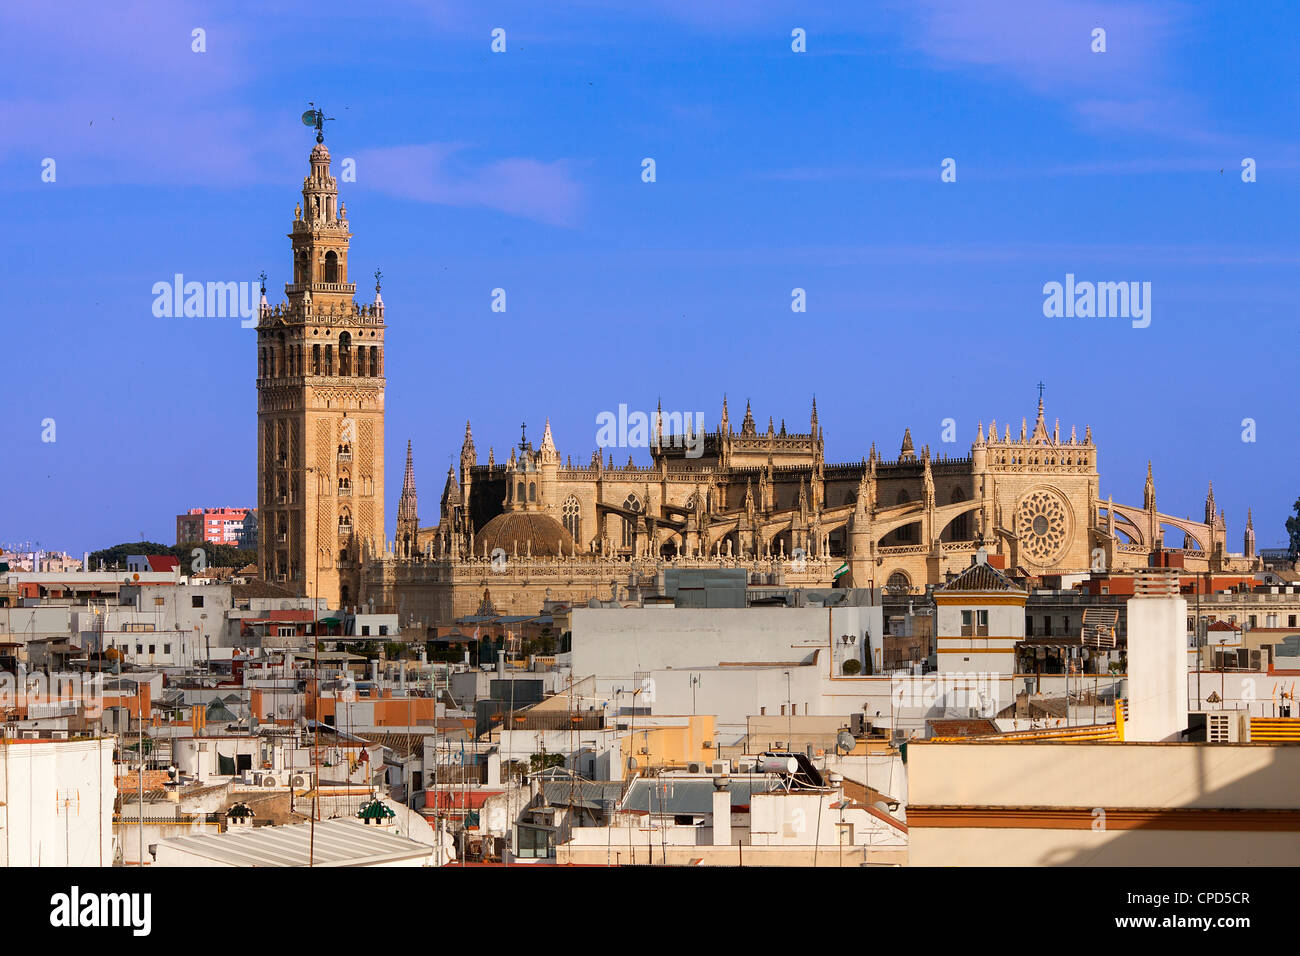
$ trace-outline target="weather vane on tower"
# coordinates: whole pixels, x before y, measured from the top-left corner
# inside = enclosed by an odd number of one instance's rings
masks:
[[[309,106],[313,108],[304,112],[301,117],[303,124],[309,127],[313,127],[317,130],[316,140],[318,144],[323,144],[323,123],[329,121],[334,121],[333,117],[325,117],[322,110],[315,108],[314,102],[309,102]]]

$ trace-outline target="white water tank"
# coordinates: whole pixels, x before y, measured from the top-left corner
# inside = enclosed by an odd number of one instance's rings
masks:
[[[761,773],[786,773],[793,774],[798,770],[798,761],[793,757],[786,757],[771,755],[764,755],[759,758],[755,769]]]

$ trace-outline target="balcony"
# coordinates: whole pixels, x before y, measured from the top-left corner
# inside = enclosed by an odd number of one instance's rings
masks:
[[[352,455],[351,451],[344,451],[342,450],[338,452],[338,462],[350,462],[352,459]]]
[[[338,530],[339,535],[348,535],[352,533],[353,528],[351,523],[339,523]]]
[[[343,486],[338,489],[338,497],[351,497],[351,490],[352,490],[350,486]]]

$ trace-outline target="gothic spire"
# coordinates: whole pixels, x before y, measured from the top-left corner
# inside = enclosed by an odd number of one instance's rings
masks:
[[[398,522],[413,521],[417,520],[418,508],[418,502],[413,467],[412,441],[408,439],[408,446],[402,491],[399,499],[398,516]]]
[[[462,473],[467,467],[471,467],[477,464],[477,458],[470,422],[467,418],[465,433],[461,453]]]
[[[912,436],[910,434],[910,428],[905,428],[905,433],[899,455],[899,461],[911,461],[916,459]]]
[[[1030,438],[1031,444],[1051,444],[1051,439],[1045,424],[1044,411],[1044,406],[1041,389],[1038,401],[1037,416],[1036,422],[1032,436]]]

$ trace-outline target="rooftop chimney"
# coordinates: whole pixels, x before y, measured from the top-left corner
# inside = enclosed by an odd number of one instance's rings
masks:
[[[1161,742],[1179,740],[1188,723],[1188,702],[1186,629],[1187,601],[1180,595],[1178,574],[1159,570],[1139,571],[1135,579],[1135,594],[1127,603],[1128,647],[1127,655],[1129,714],[1125,726],[1126,740]]]

